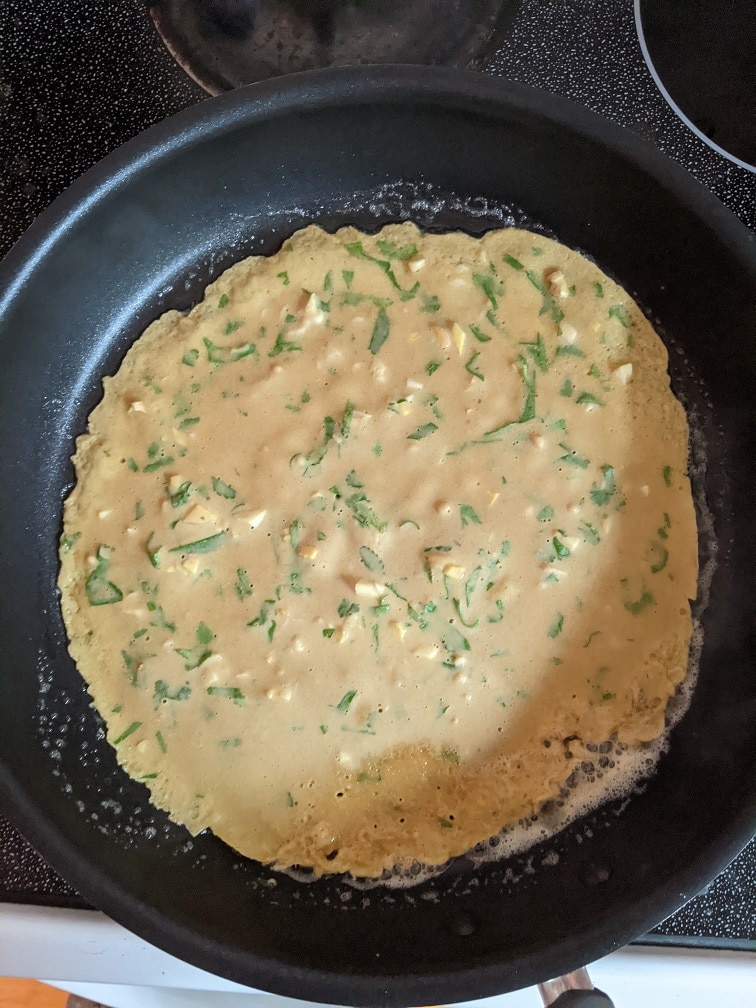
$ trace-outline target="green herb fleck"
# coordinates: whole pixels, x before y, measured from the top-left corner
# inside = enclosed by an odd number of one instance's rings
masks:
[[[376,265],[384,273],[391,284],[398,291],[401,300],[405,301],[415,296],[419,288],[419,283],[417,283],[409,290],[403,288],[398,281],[391,267],[390,261],[386,260],[381,260],[365,252],[361,242],[345,243],[345,248],[349,254],[357,258],[364,259]]]
[[[171,548],[169,552],[177,552],[191,554],[202,554],[214,551],[220,547],[227,540],[227,534],[224,532],[220,532],[211,536],[191,542],[182,544]]]
[[[121,743],[141,727],[142,722],[134,720],[126,730],[113,741],[113,746],[117,746]]]
[[[600,541],[600,537],[595,527],[588,522],[578,527],[586,542],[592,545],[597,545]]]
[[[394,243],[383,239],[378,239],[377,246],[379,251],[389,259],[404,261],[412,258],[416,256],[418,252],[417,247],[413,244],[402,246],[398,246]]]
[[[482,523],[481,519],[471,505],[467,504],[461,504],[459,507],[461,526],[465,527],[471,524],[481,525]]]
[[[390,330],[390,323],[385,308],[380,308],[376,318],[369,345],[369,350],[372,355],[376,355],[384,344],[388,338]]]
[[[564,620],[564,617],[561,613],[557,613],[552,622],[547,632],[548,636],[553,639],[557,637],[562,632]]]
[[[346,714],[357,693],[357,690],[351,690],[346,692],[337,705],[328,705],[335,711],[342,714]]]
[[[363,527],[372,527],[381,532],[387,531],[387,523],[379,519],[365,493],[359,490],[350,496],[345,498],[337,486],[333,486],[329,488],[336,501],[343,500],[345,505],[351,510],[353,518]],[[351,486],[362,487],[362,483],[354,482]]]
[[[599,507],[606,505],[616,492],[616,487],[614,473],[614,469],[611,465],[602,466],[603,481],[599,487],[593,482],[590,494],[591,498],[594,504]]]
[[[509,266],[518,271],[524,270],[524,266],[519,260],[512,256],[508,254],[504,254],[503,259]]]
[[[151,548],[151,542],[155,532],[151,532],[146,543],[146,551],[151,564],[153,568],[158,569],[160,568],[160,553],[161,547],[159,546],[154,549]]]
[[[253,355],[257,352],[255,343],[248,343],[236,348],[227,348],[219,347],[205,336],[203,343],[206,349],[208,360],[212,363],[222,365],[236,362],[248,356]]]
[[[651,592],[644,590],[640,598],[636,601],[626,601],[624,604],[625,609],[633,615],[636,616],[643,612],[647,608],[655,604],[655,597]]]
[[[438,429],[437,425],[433,422],[429,422],[420,426],[413,432],[406,437],[412,440],[419,440],[424,438]]]
[[[557,356],[563,356],[579,358],[583,358],[587,355],[580,348],[572,344],[558,345],[556,351]]]
[[[214,492],[220,497],[228,499],[236,499],[236,490],[230,485],[214,475],[212,478],[212,484]]]
[[[527,359],[521,355],[518,355],[518,359],[521,376],[525,389],[525,398],[520,416],[517,423],[527,423],[535,417],[536,385],[536,377],[535,373],[531,373]]]
[[[555,536],[552,540],[552,544],[556,554],[561,560],[569,556],[570,556],[570,550],[567,546],[563,544],[559,538]]]
[[[608,311],[609,318],[614,318],[625,328],[630,328],[630,319],[626,307],[622,304],[617,304],[610,307]]]
[[[474,352],[464,366],[466,371],[476,378],[481,381],[485,381],[485,377],[476,366],[476,361],[480,356],[480,352]]]
[[[437,295],[426,295],[421,289],[420,293],[421,303],[421,311],[425,313],[434,313],[440,311],[441,303]]]
[[[381,559],[373,550],[366,546],[362,546],[359,550],[359,554],[362,562],[369,571],[374,572],[385,573],[384,563]]]
[[[486,334],[476,325],[470,323],[469,328],[475,339],[482,343],[491,341],[492,337]]]
[[[174,492],[170,494],[170,502],[172,507],[175,508],[185,505],[188,501],[191,493],[192,487],[191,482],[187,480],[181,483]]]
[[[542,373],[546,373],[549,368],[548,356],[544,339],[539,332],[535,341],[531,342],[523,342],[521,345],[527,348],[528,352],[539,369]]]
[[[299,546],[301,542],[302,523],[297,519],[296,519],[290,523],[289,530],[289,539],[292,549],[296,550]]]
[[[567,465],[571,465],[583,469],[589,467],[590,461],[587,457],[579,455],[576,450],[572,449],[566,443],[560,443],[560,447],[565,451],[565,454],[559,457],[559,461]]]
[[[350,400],[347,400],[341,424],[341,435],[344,440],[348,439],[351,429],[355,407],[354,403]]]
[[[469,629],[475,628],[479,624],[479,620],[477,618],[472,622],[467,622],[465,619],[462,611],[461,602],[458,598],[454,597],[452,600],[455,610],[459,619],[463,626]]]
[[[478,565],[472,572],[465,583],[465,604],[469,607],[471,603],[472,595],[482,573],[482,567]],[[465,624],[469,627],[471,624]]]
[[[272,606],[275,605],[276,599],[266,599],[262,605],[257,616],[255,617],[246,624],[249,626],[264,626],[267,621],[268,621],[270,612]]]
[[[143,467],[143,472],[150,473],[160,468],[173,464],[174,460],[173,456],[167,455],[163,455],[163,456],[155,458],[156,459]]]
[[[85,582],[85,592],[90,605],[95,606],[106,605],[120,602],[123,598],[123,591],[106,578],[110,565],[108,547],[101,546],[97,552],[97,565]]]
[[[302,348],[301,344],[291,341],[286,339],[286,325],[278,333],[273,347],[268,353],[268,358],[273,358],[283,353],[301,352]]]
[[[664,524],[657,529],[657,533],[660,538],[666,540],[668,537],[668,531],[671,527],[671,522],[668,514],[665,512],[663,515],[663,520]]]
[[[576,402],[578,405],[595,406],[603,407],[605,403],[590,392],[583,392],[577,397]]]
[[[346,599],[342,599],[337,608],[338,615],[343,618],[355,613],[359,612],[359,605]]]
[[[485,294],[495,312],[498,308],[498,297],[502,295],[504,291],[503,285],[497,278],[492,264],[490,264],[488,274],[473,273],[472,277],[474,284]]]
[[[246,698],[243,692],[238,687],[225,687],[211,686],[206,689],[207,694],[211,696],[227,699],[231,699],[238,706],[245,706]]]
[[[138,684],[138,668],[137,663],[133,657],[126,651],[122,649],[121,655],[128,674],[130,685],[135,686]]]
[[[542,299],[542,303],[539,315],[548,313],[556,324],[560,322],[564,319],[564,314],[553,296],[544,280],[531,270],[526,270],[526,275],[531,284],[536,288],[541,295]]]
[[[191,671],[197,668],[212,655],[212,651],[206,648],[205,644],[200,641],[200,646],[188,649],[176,648],[176,652],[181,656],[184,661],[186,671]]]
[[[651,560],[650,569],[653,574],[657,573],[661,571],[667,566],[669,553],[666,548],[657,540],[653,540],[650,545],[651,555]]]
[[[153,601],[148,599],[146,606],[149,612],[154,615],[150,622],[150,626],[169,630],[172,634],[176,629],[176,625],[167,619],[162,607]]]
[[[182,701],[188,699],[191,695],[191,688],[188,683],[175,690],[172,692],[168,683],[161,679],[155,682],[153,699],[156,707],[161,703],[165,703],[168,701]]]

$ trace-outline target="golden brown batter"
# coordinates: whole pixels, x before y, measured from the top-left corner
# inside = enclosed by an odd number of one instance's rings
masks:
[[[208,827],[242,853],[265,862],[373,876],[399,862],[441,863],[532,811],[558,792],[589,744],[616,737],[631,747],[662,733],[667,700],[686,672],[697,571],[695,518],[686,471],[688,425],[669,387],[664,346],[625,292],[579,255],[542,236],[510,228],[475,240],[459,233],[429,236],[406,223],[367,237],[348,227],[332,236],[312,226],[297,234],[272,258],[250,258],[226,272],[187,316],[170,311],[149,328],[110,380],[74,456],[78,481],[66,503],[60,584],[71,649],[126,770],[149,787],[155,802],[194,832]]]

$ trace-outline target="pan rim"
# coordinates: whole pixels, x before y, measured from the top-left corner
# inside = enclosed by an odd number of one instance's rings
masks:
[[[0,318],[26,274],[14,267],[32,268],[45,251],[88,209],[151,162],[171,154],[177,146],[186,147],[236,126],[241,121],[253,122],[273,116],[325,105],[330,97],[345,105],[367,103],[377,98],[389,105],[410,97],[414,102],[443,95],[445,102],[506,103],[512,111],[534,113],[602,144],[668,187],[695,207],[699,216],[720,230],[719,236],[737,253],[745,239],[750,239],[755,254],[748,262],[756,276],[756,236],[698,179],[643,138],[580,104],[542,89],[473,71],[399,64],[388,64],[365,67],[329,68],[298,73],[253,84],[199,102],[147,128],[99,160],[60,194],[30,225],[0,263]]]
[[[65,236],[67,230],[102,199],[157,160],[239,126],[313,107],[379,102],[396,104],[410,97],[416,102],[444,100],[445,105],[482,101],[484,109],[532,113],[600,143],[655,178],[694,208],[698,218],[705,221],[756,272],[756,263],[747,256],[748,229],[692,176],[633,134],[574,103],[523,85],[507,83],[472,72],[402,66],[361,69],[315,71],[248,87],[198,104],[150,128],[112,153],[84,174],[37,219],[0,266],[0,321],[39,260]],[[113,881],[104,871],[94,870],[55,824],[21,792],[10,769],[0,756],[0,806],[43,853],[48,852],[82,891],[112,894],[108,902],[140,925],[140,934],[160,946],[168,933],[175,949],[192,950],[192,960],[213,971],[223,959],[223,948],[189,935],[174,920],[145,905],[121,887],[115,894]],[[437,976],[377,974],[348,978],[352,1002],[366,1004],[425,1003],[438,992]],[[343,975],[285,966],[284,974],[276,960],[255,959],[255,970],[262,980],[269,978],[278,992],[297,997],[305,987],[329,1000],[337,989],[345,990]],[[476,989],[501,990],[496,980],[512,970],[504,962],[461,971],[458,967],[444,976],[445,992],[455,999],[469,994],[472,978]],[[756,812],[756,794],[719,844],[715,871],[724,867],[750,837]],[[681,878],[683,897],[695,895],[700,877],[711,878],[712,860],[702,851]],[[570,969],[576,964],[565,948],[555,961]],[[597,943],[604,955],[618,944]],[[524,986],[535,978],[523,970]]]

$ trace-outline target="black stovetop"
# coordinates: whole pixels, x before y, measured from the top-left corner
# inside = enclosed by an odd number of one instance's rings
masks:
[[[151,124],[208,97],[175,62],[159,40],[141,0],[109,0],[104,4],[85,0],[7,0],[0,10],[0,104],[3,125],[0,140],[0,255],[5,254],[28,225],[70,183],[104,155]],[[633,0],[512,0],[494,55],[483,71],[570,97],[645,137],[688,169],[750,227],[756,230],[756,176],[712,150],[677,118],[661,96],[644,61],[635,28]],[[756,951],[756,840],[708,888],[642,940],[707,947],[746,948]],[[74,907],[87,905],[4,820],[0,817],[0,901]]]

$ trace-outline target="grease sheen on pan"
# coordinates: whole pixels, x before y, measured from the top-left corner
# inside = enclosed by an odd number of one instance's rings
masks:
[[[275,257],[246,259],[222,275],[188,316],[169,311],[133,345],[76,445],[76,485],[66,502],[59,585],[71,649],[125,770],[148,785],[154,802],[195,833],[208,827],[244,855],[266,862],[374,877],[398,863],[440,864],[557,797],[587,749],[612,738],[633,749],[662,734],[667,701],[686,673],[697,572],[696,528],[687,467],[687,423],[669,385],[665,347],[627,294],[580,255],[540,235],[509,228],[476,240],[459,233],[427,235],[404,223],[369,236],[347,227],[332,236],[313,226],[294,235]]]

